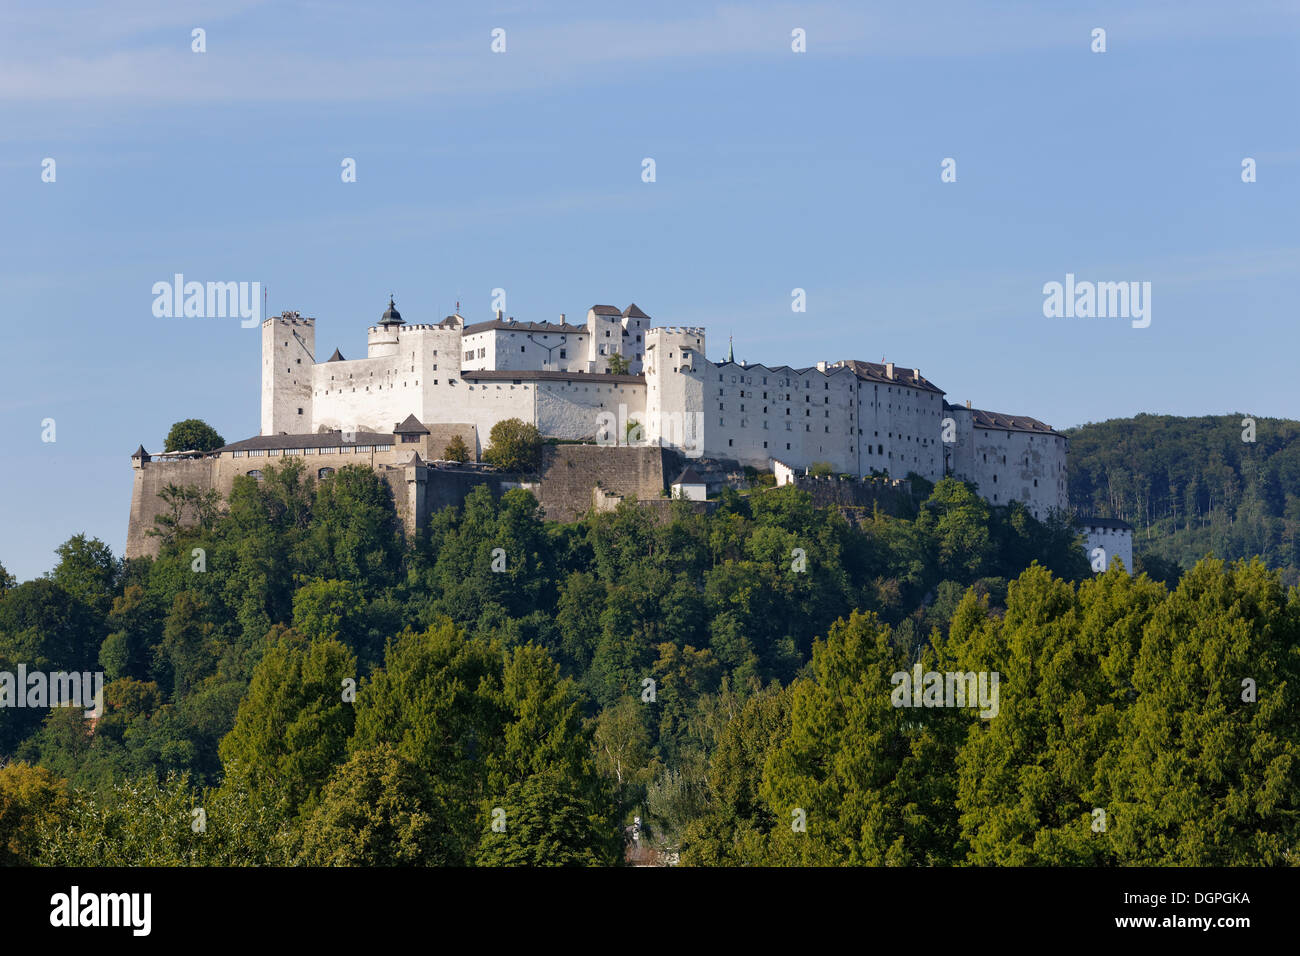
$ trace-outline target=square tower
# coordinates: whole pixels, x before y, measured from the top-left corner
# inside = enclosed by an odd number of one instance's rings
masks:
[[[587,318],[587,328],[589,336],[588,356],[589,372],[605,373],[611,357],[615,355],[622,356],[624,332],[621,310],[609,305],[594,305],[589,310]]]
[[[301,316],[296,312],[285,312],[281,315],[268,318],[262,322],[262,366],[261,435],[309,433],[313,428],[312,391],[315,342],[315,319]]]

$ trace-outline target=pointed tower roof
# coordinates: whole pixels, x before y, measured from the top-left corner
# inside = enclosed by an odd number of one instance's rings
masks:
[[[150,457],[141,444],[131,456],[131,459],[137,459],[148,460]]]
[[[404,421],[396,425],[392,434],[430,434],[430,430],[425,426],[411,413]]]
[[[390,294],[390,302],[379,323],[382,326],[399,325],[404,324],[403,320],[400,314],[397,310],[392,296]]]
[[[732,338],[733,337],[729,336],[729,347],[727,359],[727,363],[734,363],[734,350],[733,345]]]
[[[631,304],[623,311],[622,316],[624,317],[641,318],[648,319],[651,317],[645,314],[635,303]]]
[[[343,361],[345,360],[338,348],[336,348],[333,353],[326,361],[328,362]]]

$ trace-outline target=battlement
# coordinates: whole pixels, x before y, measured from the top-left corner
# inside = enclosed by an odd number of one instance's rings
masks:
[[[400,335],[405,335],[413,331],[433,331],[458,332],[461,330],[456,327],[449,327],[437,324],[404,324],[398,327]],[[368,328],[368,333],[376,333],[389,330],[377,325]]]
[[[316,319],[312,317],[303,316],[297,312],[293,311],[286,311],[279,315],[266,317],[262,324],[265,327],[270,324],[299,325],[310,326],[314,326]]]

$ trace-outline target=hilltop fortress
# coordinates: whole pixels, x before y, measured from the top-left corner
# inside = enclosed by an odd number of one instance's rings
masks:
[[[325,478],[340,464],[364,463],[386,474],[408,528],[417,527],[439,504],[454,503],[473,483],[518,484],[479,467],[437,463],[452,435],[460,435],[476,460],[482,456],[492,424],[511,417],[535,424],[544,437],[597,444],[548,447],[537,492],[548,516],[570,517],[617,496],[654,497],[667,488],[663,452],[774,471],[783,482],[822,462],[839,474],[903,478],[912,472],[934,482],[948,474],[973,482],[992,505],[1021,501],[1037,518],[1066,507],[1066,437],[1036,419],[947,403],[944,392],[913,367],[848,360],[798,367],[708,360],[704,328],[656,326],[639,307],[591,306],[583,323],[517,321],[498,312],[492,320],[469,324],[457,313],[435,324],[407,324],[391,299],[380,320],[368,329],[366,357],[347,360],[337,347],[323,362],[316,359],[315,320],[290,311],[264,320],[261,327],[261,433],[211,453],[152,456],[141,447],[132,459],[136,474],[126,555],[154,553],[157,539],[145,535],[160,507],[156,493],[169,483],[217,489],[224,495],[237,474],[259,476],[268,459],[315,455],[311,477]],[[566,501],[547,493],[564,486]]]

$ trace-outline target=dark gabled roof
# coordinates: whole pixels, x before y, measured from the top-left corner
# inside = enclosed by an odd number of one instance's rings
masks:
[[[404,421],[394,427],[393,434],[430,434],[430,430],[419,421],[412,412]]]
[[[1024,432],[1062,437],[1067,437],[1039,420],[1026,416],[1011,415],[951,404],[944,400],[944,411],[970,412],[973,427]]]
[[[682,484],[705,484],[705,480],[691,467],[687,466],[675,480],[671,484],[675,485]]]
[[[495,381],[500,382],[517,380],[526,381],[562,381],[587,384],[645,384],[645,375],[555,371],[521,370],[462,370],[461,378],[467,381]]]
[[[527,322],[500,320],[491,320],[464,326],[462,334],[468,335],[491,330],[523,331],[574,334],[585,334],[587,330],[586,326],[563,323],[539,322]]]
[[[770,373],[785,372],[800,374],[810,369],[799,369],[786,365],[768,366],[763,363],[755,363],[747,365],[742,365],[738,362],[732,362],[722,361],[713,363],[717,368],[722,368],[729,364],[734,365],[739,369],[744,371],[765,370]]]
[[[1074,522],[1076,526],[1090,526],[1120,530],[1127,530],[1131,532],[1134,526],[1120,519],[1091,516],[1076,516]]]
[[[621,314],[624,317],[651,319],[634,303],[630,304]]]
[[[354,441],[344,443],[342,431],[265,436],[257,436],[230,444],[218,449],[213,453],[222,453],[238,451],[302,448],[340,447],[358,445],[393,444],[393,434],[359,431],[354,433]]]
[[[1017,416],[977,409],[971,409],[973,426],[975,427],[1048,434],[1058,434],[1048,425],[1040,421],[1027,416]]]
[[[150,457],[141,444],[131,456],[131,460],[138,458],[143,459],[147,459]]]
[[[337,347],[331,356],[326,360],[327,362],[346,361]]]
[[[915,369],[902,367],[897,364],[894,365],[894,378],[889,378],[887,374],[887,365],[879,363],[866,362],[859,360],[847,360],[836,364],[840,367],[848,367],[860,379],[877,383],[893,385],[902,385],[943,394],[944,391],[925,378],[917,375]]]
[[[710,363],[720,370],[729,365],[733,366],[743,372],[750,373],[756,371],[772,373],[788,373],[796,375],[801,375],[820,371],[815,367],[805,367],[799,368],[783,365],[769,366],[763,363],[755,363],[745,364],[740,361],[723,361]],[[827,367],[825,371],[820,373],[828,376],[843,372],[853,374],[844,364],[836,364]]]
[[[598,315],[608,315],[621,316],[622,312],[616,307],[608,305],[592,305],[590,311]]]

